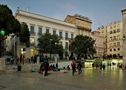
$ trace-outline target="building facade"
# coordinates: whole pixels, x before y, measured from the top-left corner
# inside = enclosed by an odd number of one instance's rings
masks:
[[[41,34],[45,33],[56,34],[61,38],[61,42],[63,46],[63,48],[67,50],[69,46],[69,40],[73,39],[76,35],[75,33],[76,29],[75,25],[73,24],[67,23],[63,21],[59,20],[44,16],[29,12],[21,10],[17,10],[16,14],[15,16],[17,20],[21,23],[21,22],[25,22],[28,26],[30,33],[30,48],[25,49],[25,46],[19,44],[19,47],[17,48],[21,49],[17,52],[19,52],[18,55],[21,53],[27,54],[25,55],[28,57],[30,57],[36,54],[37,54],[37,52],[36,48],[38,44],[37,38],[38,39],[41,35]]]
[[[123,29],[123,36],[122,34],[123,38],[123,64],[126,65],[126,9],[124,9],[120,12],[122,12],[122,17]]]
[[[100,26],[102,27],[97,27],[99,28],[95,31],[97,31],[101,34],[99,35],[103,37],[103,56],[106,57],[107,55],[107,27],[105,26]]]
[[[75,15],[71,16],[73,15],[67,15],[65,19],[65,22],[67,22],[75,25],[77,29],[77,30],[75,31],[76,35],[82,34],[80,35],[85,35],[90,36],[91,32],[91,27],[92,21],[87,17],[76,14]]]
[[[118,21],[111,23],[107,25],[107,54],[113,57],[118,57],[123,55],[123,37],[122,22],[121,21]]]
[[[96,53],[95,57],[100,58],[102,58],[104,54],[104,48],[103,44],[104,46],[103,42],[104,38],[102,35],[101,36],[99,31],[93,31],[92,33],[91,31],[91,36],[95,41],[95,45]]]

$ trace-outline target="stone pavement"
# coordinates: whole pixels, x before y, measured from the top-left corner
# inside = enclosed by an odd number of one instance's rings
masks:
[[[71,71],[67,73],[59,72],[50,72],[50,74],[48,76],[44,77],[44,76],[39,74],[36,72],[10,72],[0,73],[0,90],[126,90],[126,70],[114,69],[115,68],[110,69],[106,69],[105,71],[97,69],[86,69],[88,68],[84,69],[82,74],[78,75],[76,72],[75,76],[73,76],[71,75]]]

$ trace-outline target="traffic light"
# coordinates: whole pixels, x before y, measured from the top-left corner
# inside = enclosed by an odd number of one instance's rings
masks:
[[[4,29],[0,29],[0,36],[4,36],[5,34],[5,30]]]

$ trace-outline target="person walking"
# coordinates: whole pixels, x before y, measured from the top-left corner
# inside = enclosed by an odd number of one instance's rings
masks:
[[[42,74],[43,74],[44,68],[44,63],[42,61],[40,66],[39,73]]]
[[[72,70],[72,75],[74,76],[76,69],[76,62],[74,57],[71,64]]]
[[[48,75],[48,71],[49,65],[47,56],[46,55],[44,62],[44,69],[45,71],[44,76],[47,76]]]
[[[77,66],[78,72],[78,74],[81,74],[82,70],[82,65],[80,61]]]

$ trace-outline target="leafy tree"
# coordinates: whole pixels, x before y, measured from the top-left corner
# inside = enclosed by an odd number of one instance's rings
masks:
[[[20,24],[17,20],[17,18],[16,20],[12,14],[12,11],[6,6],[8,5],[0,5],[0,30],[3,29],[5,30],[5,35],[8,35],[12,33],[17,34],[20,32]]]
[[[0,33],[1,31],[4,32],[4,35],[0,36],[0,57],[2,53],[4,50],[5,49],[1,47],[4,47],[4,44],[2,45],[4,39],[7,39],[5,37],[8,35],[13,33],[14,34],[18,35],[20,31],[20,22],[19,24],[18,20],[15,19],[12,13],[11,9],[9,9],[7,5],[1,5],[0,3]]]
[[[20,41],[21,43],[25,43],[28,48],[30,43],[29,42],[30,34],[27,24],[23,22],[22,24],[21,22],[21,32],[19,34]]]
[[[82,57],[87,58],[88,57],[92,57],[96,52],[94,45],[95,41],[96,40],[94,40],[90,37],[81,35],[77,35],[73,41],[74,42],[71,42],[70,46],[70,50],[71,52],[76,54],[78,56],[76,57],[80,59]]]
[[[40,38],[38,40],[39,43],[38,46],[40,48],[40,52],[45,53],[55,54],[59,54],[61,57],[63,53],[63,46],[60,44],[59,43],[60,40],[57,35],[52,35],[48,33],[44,33],[46,34],[42,34]]]

